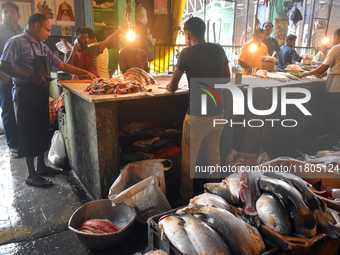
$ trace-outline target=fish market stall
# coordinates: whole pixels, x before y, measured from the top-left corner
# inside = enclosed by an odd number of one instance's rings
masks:
[[[85,90],[90,83],[78,82],[61,82],[65,97],[65,109],[66,113],[59,120],[60,129],[64,136],[70,165],[86,188],[91,195],[96,199],[103,197],[107,197],[108,190],[119,174],[120,164],[120,148],[118,131],[119,125],[127,125],[133,122],[140,123],[155,123],[161,120],[165,126],[170,125],[175,122],[181,123],[187,110],[188,96],[188,92],[184,90],[173,94],[165,92],[164,86],[168,83],[170,76],[156,77],[158,84],[145,86],[152,92],[146,92],[116,95],[112,94],[106,95],[90,95]]]
[[[174,93],[167,92],[164,88],[169,81],[171,76],[160,76],[155,78],[159,84],[146,86],[146,91],[128,94],[90,95],[85,90],[90,83],[78,82],[60,82],[63,87],[65,98],[65,107],[66,113],[59,120],[60,128],[64,136],[70,165],[89,192],[96,199],[107,196],[109,188],[119,174],[120,160],[119,127],[133,123],[156,123],[162,120],[162,125],[170,126],[174,123],[181,127],[188,105],[188,91],[184,89]],[[238,85],[246,98],[250,91],[248,88],[253,88],[254,108],[259,109],[271,109],[273,91],[277,88],[279,94],[281,87],[299,87],[308,89],[311,94],[311,99],[303,105],[313,114],[307,117],[296,107],[288,105],[286,117],[281,115],[279,104],[275,112],[267,116],[254,116],[246,106],[244,115],[237,116],[232,114],[233,106],[232,96],[229,90],[226,91],[225,107],[226,111],[225,119],[229,122],[225,126],[221,141],[222,164],[226,163],[227,155],[231,146],[240,151],[257,151],[262,150],[270,151],[278,141],[274,139],[277,133],[282,131],[282,127],[271,127],[267,125],[260,128],[238,125],[230,126],[230,121],[244,121],[238,119],[297,119],[299,125],[291,130],[295,132],[306,128],[318,126],[322,127],[322,119],[324,107],[323,103],[325,95],[325,80],[319,79],[288,80],[284,82],[271,79],[265,79],[252,76],[244,76],[242,85]],[[281,122],[275,122],[276,126]]]

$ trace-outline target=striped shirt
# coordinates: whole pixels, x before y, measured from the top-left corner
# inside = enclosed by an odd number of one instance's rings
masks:
[[[33,73],[34,63],[34,53],[31,46],[30,42],[31,42],[35,51],[36,55],[41,56],[47,56],[48,61],[51,66],[58,67],[62,62],[58,57],[54,55],[52,51],[42,42],[36,43],[29,34],[27,29],[25,29],[23,34],[15,36],[9,39],[6,43],[2,54],[0,60],[9,63],[14,67],[22,71],[29,73]],[[31,81],[21,78],[16,78],[12,77],[15,84],[23,84]]]
[[[97,56],[102,53],[99,48],[99,43],[95,44],[92,44],[88,46],[87,50],[86,50],[93,62],[96,68],[97,69],[98,69]]]

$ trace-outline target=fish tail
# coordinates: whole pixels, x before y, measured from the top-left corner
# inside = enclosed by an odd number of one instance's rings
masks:
[[[315,213],[320,228],[328,237],[333,238],[340,238],[340,229],[339,227],[328,222],[328,221],[325,216],[321,210],[316,210]]]

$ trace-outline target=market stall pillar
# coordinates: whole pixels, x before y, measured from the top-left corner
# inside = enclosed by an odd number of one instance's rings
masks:
[[[107,192],[119,173],[118,169],[120,164],[118,134],[116,130],[118,129],[117,118],[117,104],[113,103],[110,104],[102,103],[93,104],[80,98],[69,91],[68,89],[64,88],[65,98],[65,104],[67,111],[65,115],[62,127],[62,131],[64,135],[70,165],[82,182],[87,184],[86,187],[89,193],[94,196],[94,199],[98,199],[101,197],[107,197]]]

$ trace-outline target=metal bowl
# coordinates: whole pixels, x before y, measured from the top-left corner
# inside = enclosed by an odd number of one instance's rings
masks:
[[[90,202],[85,204],[76,210],[71,217],[68,223],[68,228],[73,231],[80,240],[84,244],[91,248],[100,249],[104,249],[112,247],[117,245],[126,239],[132,231],[133,227],[137,214],[134,208],[126,205],[122,203],[112,207],[112,202],[108,199],[104,199]],[[93,233],[87,233],[77,230],[81,225],[84,221],[84,218],[93,219],[108,219],[122,229],[114,233],[101,234]]]

